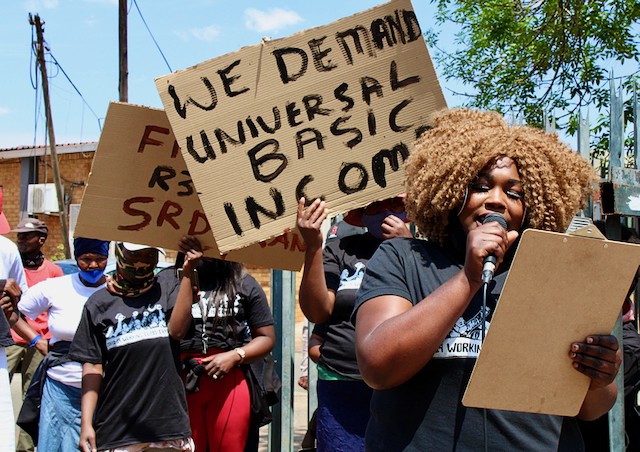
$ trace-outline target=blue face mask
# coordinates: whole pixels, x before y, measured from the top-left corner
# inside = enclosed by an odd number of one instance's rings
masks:
[[[100,280],[100,279],[104,274],[104,269],[94,269],[96,270],[86,271],[80,271],[79,273],[81,278],[86,282],[90,284],[94,284]]]
[[[363,223],[367,228],[369,233],[370,233],[375,237],[381,240],[385,239],[383,238],[381,226],[385,218],[391,215],[395,216],[399,218],[404,221],[406,218],[406,212],[397,213],[392,211],[385,210],[380,212],[376,214],[371,215],[363,214],[361,218]]]

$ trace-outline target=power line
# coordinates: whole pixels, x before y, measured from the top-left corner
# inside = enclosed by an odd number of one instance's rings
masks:
[[[83,102],[92,113],[96,119],[98,123],[99,130],[102,131],[100,120],[99,116],[95,112],[87,102],[84,97],[65,71],[64,70],[50,50],[49,51],[49,55],[52,59],[54,63],[64,75],[74,89],[81,98]]]
[[[132,0],[133,4],[136,8],[142,20],[142,21],[150,35],[153,41],[161,55],[170,72],[174,72],[173,71],[160,47],[152,33],[143,16],[138,5],[136,0]]]
[[[31,83],[36,93],[36,99],[34,124],[34,146],[35,146],[37,131],[37,120],[39,112],[38,101],[38,86],[37,82],[38,76],[37,66],[38,62],[33,63],[33,57],[36,53],[36,46],[38,45],[34,39],[34,31],[32,27],[32,44],[31,61],[30,66],[34,68],[33,74],[30,70]],[[102,131],[101,121],[100,118],[91,107],[77,87],[73,82],[52,53],[50,49],[46,45],[46,40],[42,44],[44,48],[48,53],[48,55],[52,60],[57,70],[63,73],[65,77],[82,100],[83,104],[88,108],[97,120],[99,130]],[[57,75],[50,75],[49,78],[53,78]],[[34,73],[35,75],[35,82],[34,79]]]

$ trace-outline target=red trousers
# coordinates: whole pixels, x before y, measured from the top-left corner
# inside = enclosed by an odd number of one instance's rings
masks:
[[[195,443],[196,451],[223,452],[243,452],[249,431],[250,409],[250,396],[242,368],[235,367],[221,379],[213,380],[206,374],[199,377],[199,392],[187,393],[187,401],[192,432],[192,437]]]

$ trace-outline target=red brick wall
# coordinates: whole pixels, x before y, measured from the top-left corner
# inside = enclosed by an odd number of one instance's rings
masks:
[[[271,302],[270,273],[269,269],[253,266],[247,266],[247,270],[261,285],[265,291],[268,300]],[[295,323],[303,321],[304,317],[297,302],[300,282],[302,277],[302,273],[298,271],[295,275],[296,292],[295,307]]]
[[[4,196],[2,210],[12,228],[16,227],[20,218],[20,201],[19,197],[20,191],[20,159],[7,159],[5,160],[0,160],[0,184],[3,188]],[[7,234],[7,237],[13,240],[15,239],[15,234]]]
[[[80,204],[84,190],[84,186],[76,186],[72,187],[72,183],[87,183],[94,152],[66,154],[58,155],[60,177],[63,187],[63,191],[67,194],[71,194],[71,204]],[[5,196],[3,209],[12,227],[16,227],[20,218],[20,159],[1,159],[0,164],[0,179],[4,188]],[[34,216],[46,222],[49,229],[49,235],[43,249],[45,256],[49,258],[57,257],[64,258],[63,243],[61,223],[59,215],[34,214]],[[38,157],[38,169],[39,179],[36,183],[53,183],[54,179],[50,157],[46,157],[46,169],[44,157]],[[16,237],[14,233],[10,233],[6,236],[15,241]]]

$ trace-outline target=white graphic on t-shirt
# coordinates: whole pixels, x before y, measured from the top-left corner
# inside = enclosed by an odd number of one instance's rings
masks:
[[[216,318],[216,310],[215,305],[212,300],[214,294],[213,291],[199,291],[200,299],[200,303],[192,303],[192,318],[203,318],[202,310],[200,306],[210,306],[207,314],[207,318]],[[231,315],[228,309],[228,296],[225,294],[223,299],[219,302],[217,318]],[[234,303],[234,315],[238,315],[240,304],[240,294],[237,294]]]
[[[465,321],[464,318],[460,317],[434,355],[435,358],[477,358],[481,348],[482,334],[482,315],[480,311],[470,319]],[[489,314],[490,310],[487,306],[485,309],[485,319]],[[489,322],[485,321],[485,332],[489,327]]]
[[[354,265],[355,269],[354,274],[350,276],[349,273],[349,269],[345,269],[341,272],[340,279],[340,283],[337,291],[352,289],[356,290],[360,287],[365,271],[365,263],[358,262]]]
[[[114,317],[117,323],[115,327],[109,326],[105,334],[106,342],[106,346],[108,350],[144,340],[164,337],[168,337],[168,332],[165,318],[165,314],[160,304],[146,306],[142,312],[134,311],[128,319],[121,313],[117,313]]]

